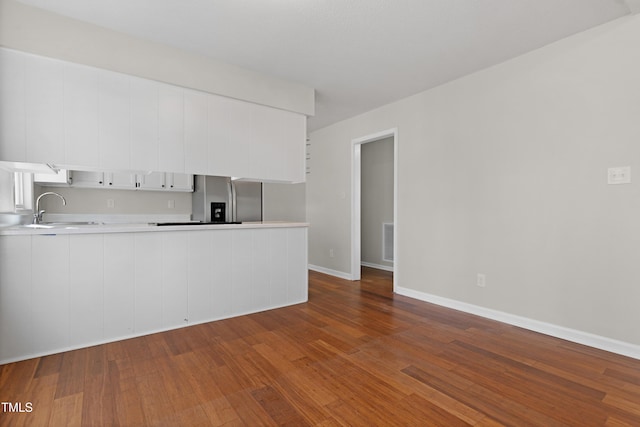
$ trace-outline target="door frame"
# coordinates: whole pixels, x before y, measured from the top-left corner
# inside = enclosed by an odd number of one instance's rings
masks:
[[[394,229],[393,247],[394,253],[394,273],[393,288],[396,289],[396,278],[398,270],[398,253],[397,249],[398,223],[397,207],[398,189],[398,128],[392,128],[361,137],[352,140],[352,191],[351,210],[352,214],[351,223],[351,279],[356,281],[361,279],[361,149],[363,144],[377,141],[391,137],[393,138],[394,166],[394,193],[393,197]]]

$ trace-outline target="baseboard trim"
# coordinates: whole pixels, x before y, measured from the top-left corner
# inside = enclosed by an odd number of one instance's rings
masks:
[[[581,331],[568,328],[515,315],[462,302],[414,290],[402,287],[396,287],[395,292],[402,295],[449,308],[476,315],[558,338],[640,360],[640,346]]]
[[[342,279],[349,280],[353,280],[352,275],[346,273],[331,269],[310,264],[308,266],[309,270],[310,270],[337,277]]]
[[[366,262],[362,261],[364,262],[361,262],[361,266],[377,269],[392,272],[395,270],[392,266],[388,266],[377,264]]]

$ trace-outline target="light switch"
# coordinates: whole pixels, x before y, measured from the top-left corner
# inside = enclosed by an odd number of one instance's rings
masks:
[[[608,168],[608,184],[627,184],[631,183],[631,169],[629,165],[624,167],[616,167]]]

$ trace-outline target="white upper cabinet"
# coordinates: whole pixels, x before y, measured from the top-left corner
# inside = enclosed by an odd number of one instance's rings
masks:
[[[208,174],[208,168],[208,95],[202,92],[190,90],[184,90],[184,128],[185,168],[189,173],[198,174]]]
[[[25,55],[10,50],[0,49],[0,160],[9,160],[21,162],[26,161],[26,125],[25,102],[26,59]]]
[[[98,167],[100,163],[100,153],[98,136],[99,98],[99,72],[94,68],[70,64],[64,66],[64,121],[65,161],[66,165],[79,165],[87,167]]]
[[[62,62],[32,55],[27,57],[26,70],[25,102],[26,116],[26,138],[27,160],[38,163],[63,163],[65,159],[65,154],[63,120],[63,72],[64,68]]]
[[[158,139],[159,123],[159,101],[158,97],[159,83],[153,81],[132,77],[130,81],[131,107],[131,163],[133,169],[149,171],[159,170],[159,143]]]
[[[159,170],[169,172],[184,172],[184,90],[178,87],[160,83],[159,88]]]
[[[99,86],[99,131],[100,167],[104,169],[131,169],[131,123],[130,78],[121,74],[101,70]]]
[[[300,114],[104,70],[0,48],[0,160],[54,164],[61,168],[124,171],[159,171],[171,173],[218,175],[269,181],[304,182],[304,154],[306,134],[306,117]]]

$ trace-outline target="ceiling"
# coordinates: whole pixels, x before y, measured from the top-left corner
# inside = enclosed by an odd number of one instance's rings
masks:
[[[315,130],[501,62],[570,35],[637,11],[639,0],[180,0],[21,0],[21,2],[124,33],[202,54],[217,60],[306,85],[316,90],[316,116],[309,119],[309,130]]]

